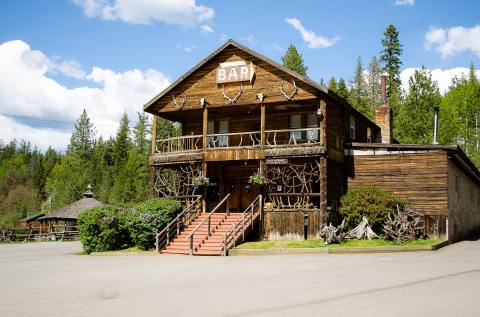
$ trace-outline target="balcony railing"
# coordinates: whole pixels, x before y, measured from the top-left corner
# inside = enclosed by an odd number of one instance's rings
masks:
[[[179,152],[201,150],[202,148],[202,135],[187,135],[189,136],[171,137],[173,138],[162,139],[158,140],[156,144],[156,152],[160,153]]]
[[[320,144],[320,127],[314,127],[312,128],[286,129],[276,130],[265,130],[265,147],[300,146],[316,145]],[[207,150],[212,149],[232,148],[253,147],[261,147],[261,131],[251,131],[249,132],[226,133],[212,134],[207,135]],[[202,144],[202,135],[189,135],[158,140],[156,144],[156,153],[164,153],[181,152],[198,151],[203,149]]]

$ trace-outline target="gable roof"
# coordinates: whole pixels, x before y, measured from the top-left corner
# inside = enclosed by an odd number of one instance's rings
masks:
[[[232,46],[241,50],[267,63],[272,65],[295,78],[308,84],[325,93],[328,93],[328,89],[325,87],[313,81],[306,77],[302,76],[295,72],[272,60],[238,43],[231,39],[230,39],[216,50],[191,69],[156,96],[144,105],[144,110],[148,112],[148,108],[165,95],[172,90],[193,73],[211,60],[221,52],[228,47]]]
[[[103,205],[103,203],[91,197],[85,197],[68,205],[58,210],[52,212],[40,218],[40,220],[55,219],[76,219],[79,213],[83,212],[83,211],[91,208],[98,207]]]
[[[338,103],[346,108],[357,117],[361,117],[366,120],[367,120],[378,130],[380,129],[376,123],[372,121],[352,106],[344,99],[333,92],[324,86],[310,79],[295,72],[276,62],[253,50],[236,42],[230,38],[229,40],[200,62],[179,78],[169,86],[149,101],[144,106],[144,111],[154,113],[148,109],[152,106],[161,98],[171,91],[181,83],[193,73],[199,69],[215,57],[224,50],[230,46],[232,46],[249,54],[273,66],[295,78],[307,84],[324,93]]]

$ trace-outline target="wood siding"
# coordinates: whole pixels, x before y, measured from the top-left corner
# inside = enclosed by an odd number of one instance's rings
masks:
[[[256,94],[263,93],[267,95],[265,103],[278,102],[285,102],[286,100],[280,91],[282,81],[285,81],[284,85],[284,89],[288,94],[292,89],[291,80],[292,76],[265,62],[237,48],[230,47],[224,50],[211,60],[193,73],[164,97],[157,101],[158,104],[161,108],[160,112],[164,112],[179,111],[173,101],[172,97],[180,98],[179,96],[187,95],[185,103],[181,110],[200,109],[199,101],[201,97],[206,99],[210,107],[215,107],[224,106],[228,104],[227,100],[222,96],[222,85],[216,85],[215,72],[220,63],[238,61],[253,62],[255,70],[255,79],[252,84],[245,82],[243,84],[243,91],[236,104],[231,107],[242,105],[259,104]],[[294,97],[295,100],[315,99],[317,95],[316,89],[305,83],[296,80],[296,85],[298,90]],[[225,85],[225,94],[231,98],[239,92],[240,87],[240,83],[230,83]]]
[[[410,206],[416,209],[426,215],[442,215],[447,216],[448,212],[447,161],[447,154],[442,151],[437,152],[373,155],[355,155],[353,163],[354,167],[354,177],[348,179],[348,185],[349,189],[371,185],[376,185],[382,188],[392,191],[397,195],[407,200]]]
[[[450,160],[448,163],[448,188],[449,210],[449,232],[449,239],[453,241],[458,241],[477,233],[480,231],[480,186],[475,183]]]

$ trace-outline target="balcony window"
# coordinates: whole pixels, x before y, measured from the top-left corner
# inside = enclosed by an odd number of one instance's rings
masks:
[[[225,134],[229,133],[228,128],[229,127],[228,120],[220,120],[222,121],[218,121],[218,134]],[[228,143],[229,140],[227,135],[219,135],[218,138],[218,147],[228,147],[229,141]]]
[[[318,118],[316,114],[317,113],[311,113],[306,115],[306,127],[309,128],[316,128],[311,130],[306,131],[306,140],[311,142],[314,141],[319,141],[318,128]]]
[[[372,129],[369,127],[367,127],[367,143],[372,143]]]
[[[301,129],[302,127],[302,123],[301,116],[300,114],[296,114],[294,115],[290,115],[289,118],[289,129]],[[289,134],[289,140],[292,141],[294,140],[297,141],[301,140],[302,136],[302,135],[301,131],[291,131]]]

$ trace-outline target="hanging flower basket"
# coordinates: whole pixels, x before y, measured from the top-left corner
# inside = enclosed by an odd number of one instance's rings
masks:
[[[196,176],[198,177],[193,177],[192,181],[194,186],[198,188],[201,187],[208,185],[209,181],[209,178],[202,176]]]
[[[255,175],[250,176],[249,181],[249,183],[253,184],[257,184],[261,186],[265,185],[265,177],[263,175],[257,174],[253,174]]]

